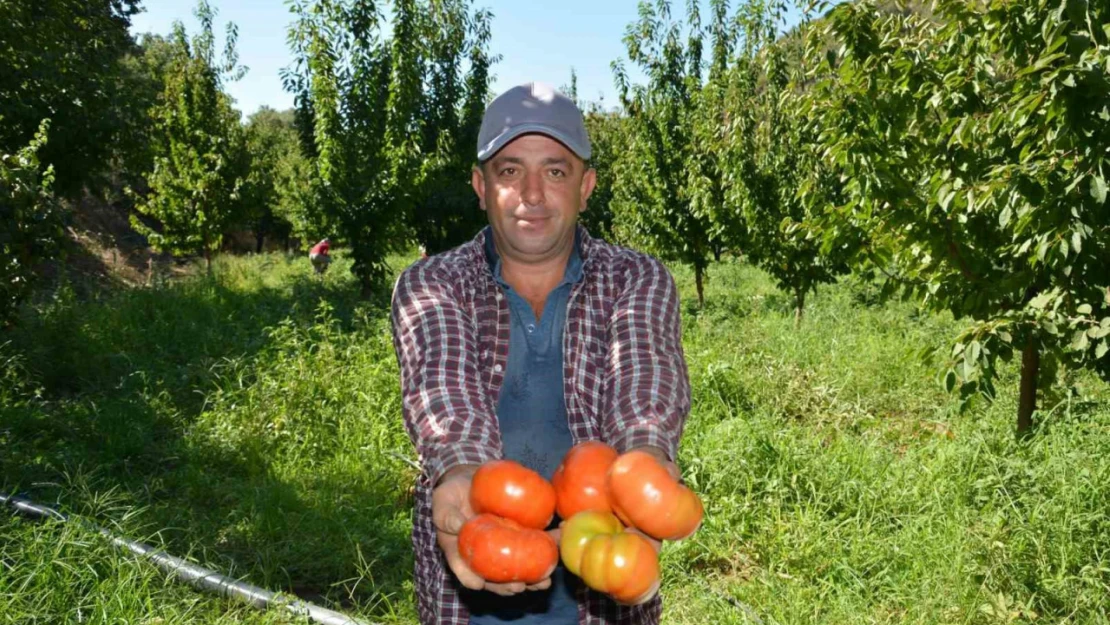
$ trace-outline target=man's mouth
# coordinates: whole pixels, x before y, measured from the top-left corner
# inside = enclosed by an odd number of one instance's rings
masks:
[[[546,221],[550,219],[550,216],[544,215],[532,215],[528,216],[524,216],[516,217],[517,221],[526,224],[538,224]]]

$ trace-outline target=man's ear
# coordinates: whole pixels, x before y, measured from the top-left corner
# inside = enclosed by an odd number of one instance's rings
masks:
[[[596,187],[596,170],[589,166],[583,175],[580,189],[581,203],[580,212],[586,210],[588,205],[587,201]]]
[[[485,183],[484,174],[481,164],[476,164],[472,169],[472,186],[478,197],[481,210],[486,211],[485,200]]]

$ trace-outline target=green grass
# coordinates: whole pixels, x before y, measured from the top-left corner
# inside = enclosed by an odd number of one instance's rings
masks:
[[[665,547],[666,623],[1110,623],[1110,387],[1080,374],[1081,395],[1044,411],[1040,433],[1024,444],[1015,441],[1016,372],[1006,369],[997,402],[974,401],[964,413],[940,387],[936,369],[917,354],[947,344],[962,326],[951,319],[919,313],[911,304],[874,304],[869,285],[848,281],[812,296],[802,329],[794,331],[791,303],[762,272],[730,261],[711,268],[705,309],[697,309],[691,272],[675,267],[683,299],[684,343],[695,395],[679,462],[707,505],[707,520],[695,538]],[[397,374],[383,299],[361,303],[342,259],[319,281],[302,260],[270,255],[220,259],[214,275],[80,302],[64,292],[29,313],[17,330],[0,339],[0,489],[16,490],[270,589],[294,592],[334,608],[384,623],[415,623],[411,577],[411,448],[401,426]],[[262,613],[170,583],[152,567],[120,554],[76,528],[0,516],[0,623],[265,623],[294,621],[280,612]]]

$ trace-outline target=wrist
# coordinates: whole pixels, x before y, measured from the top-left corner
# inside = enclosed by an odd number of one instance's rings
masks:
[[[629,449],[629,451],[639,451],[647,453],[652,456],[661,463],[673,462],[673,460],[664,449],[653,445],[642,445]]]
[[[457,479],[470,479],[480,466],[475,464],[461,464],[456,465],[444,472],[435,485],[437,487],[447,482]]]

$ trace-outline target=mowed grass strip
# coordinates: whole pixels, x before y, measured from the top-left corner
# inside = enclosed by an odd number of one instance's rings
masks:
[[[876,303],[873,286],[853,280],[823,289],[809,301],[802,327],[794,330],[790,299],[778,292],[764,274],[736,260],[711,267],[705,309],[697,309],[691,272],[674,267],[683,297],[684,343],[695,395],[679,461],[708,507],[706,522],[695,538],[665,547],[666,623],[1110,623],[1110,388],[1095,378],[1074,376],[1080,395],[1046,406],[1044,429],[1029,443],[1015,442],[1016,375],[1006,368],[997,402],[973,401],[965,412],[941,389],[936,365],[923,361],[920,353],[948,345],[961,326],[951,319],[921,313],[909,303]],[[272,255],[219,259],[214,278],[197,278],[80,303],[63,292],[33,310],[1,349],[0,485],[52,503],[270,589],[293,592],[380,623],[414,623],[409,539],[413,453],[401,426],[397,379],[384,298],[361,303],[342,256],[321,281],[312,276],[304,259]],[[4,518],[0,530],[0,612],[8,622],[287,622],[281,613],[262,614],[167,583],[158,572],[65,527]],[[411,257],[392,259],[399,270]]]

